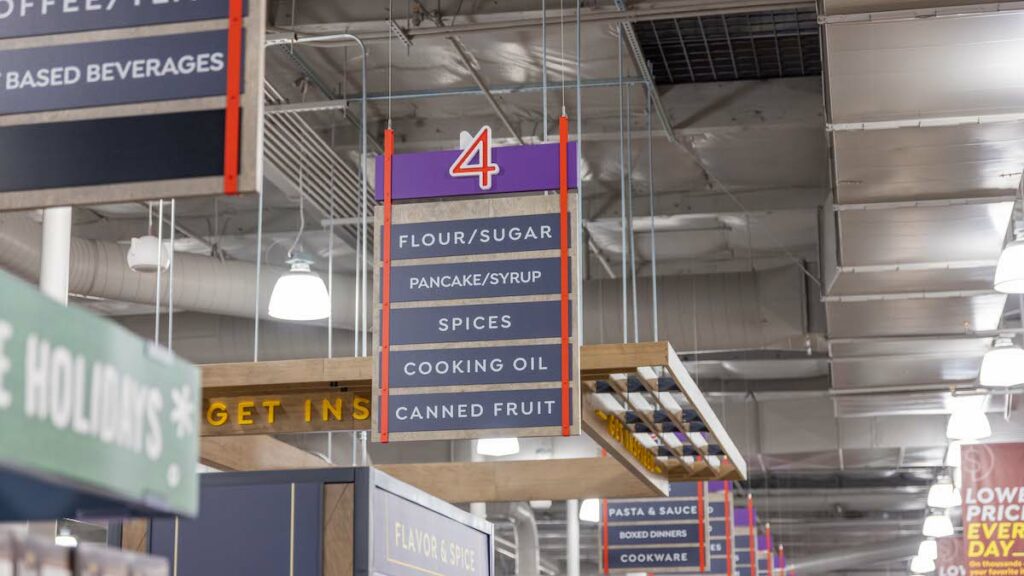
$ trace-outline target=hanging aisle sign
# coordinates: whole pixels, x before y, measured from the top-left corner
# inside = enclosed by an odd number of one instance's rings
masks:
[[[759,571],[757,560],[759,549],[758,544],[759,540],[757,518],[752,499],[748,494],[745,507],[734,507],[734,527],[735,565],[735,569],[739,576],[757,576],[764,573]]]
[[[668,572],[672,573],[703,572],[709,568],[708,548],[710,532],[708,523],[709,513],[704,482],[672,483],[669,498],[629,500],[609,500],[604,502],[602,517],[602,563],[605,573],[650,572]]]
[[[264,45],[264,0],[181,1],[141,0],[12,0],[0,3],[0,146],[0,211],[64,205],[91,204],[258,191],[260,187]]]
[[[0,384],[0,521],[40,518],[74,517],[80,513],[119,515],[127,510],[193,516],[198,510],[197,490],[199,369],[137,337],[116,324],[98,318],[78,308],[60,306],[25,283],[0,270]]]
[[[731,483],[726,481],[707,482],[709,491],[708,500],[709,522],[708,550],[709,554],[709,561],[707,573],[718,575],[736,576],[735,543],[736,531],[734,521],[733,498]]]
[[[1021,472],[1021,464],[1024,460],[1024,443],[963,445],[962,450],[963,530],[966,553],[967,574],[978,576],[1024,576],[1024,483]]]
[[[377,192],[385,204],[377,208],[375,252],[375,396],[373,404],[373,434],[376,441],[562,435],[580,433],[579,348],[575,308],[578,257],[574,208],[575,146],[567,140],[567,120],[560,144],[492,148],[490,128],[481,129],[463,150],[393,155],[393,132],[385,134],[386,154],[378,159]],[[395,202],[391,201],[468,195],[483,197],[433,202]],[[492,197],[499,192],[539,192],[559,189],[559,194]]]

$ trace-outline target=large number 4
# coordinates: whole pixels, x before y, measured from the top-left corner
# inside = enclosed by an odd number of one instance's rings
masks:
[[[479,180],[479,189],[488,190],[492,187],[493,176],[501,172],[498,165],[492,162],[491,131],[490,126],[484,126],[473,138],[470,144],[464,148],[454,163],[449,167],[449,175],[453,177],[478,176]],[[476,162],[471,164],[470,162],[475,156]]]

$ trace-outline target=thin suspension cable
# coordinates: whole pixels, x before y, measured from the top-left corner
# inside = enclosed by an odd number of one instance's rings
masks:
[[[648,86],[647,95],[647,110],[648,162],[649,194],[650,240],[651,266],[652,303],[652,326],[653,340],[658,342],[659,336],[658,301],[657,282],[657,259],[655,217],[655,194],[653,148],[652,114],[653,102],[653,93]]]
[[[387,90],[388,94],[387,111],[387,126],[389,130],[392,126],[392,43],[393,27],[389,22],[388,31],[387,69]],[[389,0],[388,9],[388,17],[393,23],[393,0]]]
[[[546,20],[546,0],[541,0],[541,11],[542,59],[542,95],[543,139],[542,141],[546,142],[548,138],[548,107],[547,84],[547,43]]]
[[[327,358],[333,358],[333,312],[334,306],[333,283],[334,235],[335,205],[336,185],[334,164],[331,162],[330,175],[330,196],[329,213],[328,236],[328,287],[329,305],[327,321]],[[335,142],[335,127],[332,120],[330,136],[330,141],[331,149],[334,150]]]
[[[581,241],[577,243],[577,258],[585,253],[582,245],[583,233],[583,176],[582,139],[582,108],[581,41],[581,7],[577,1],[576,12],[576,116],[577,150],[576,155],[577,167],[576,226],[576,236]],[[583,290],[579,289],[576,299],[576,316],[577,332],[582,345],[583,331]],[[577,286],[582,286],[582,266],[577,266],[577,272],[576,276]]]
[[[367,95],[368,91],[367,82],[367,52],[364,45],[360,42],[362,60],[361,73],[361,103],[360,163],[361,197],[360,245],[362,256],[360,266],[362,284],[360,288],[361,300],[360,305],[361,349],[363,357],[367,355],[368,345],[368,329],[367,306],[369,286],[367,280],[367,273],[368,253],[367,249],[369,224],[368,219],[367,197],[368,193],[367,170]],[[389,94],[391,89],[390,84],[391,67],[390,62],[390,42],[389,45]],[[390,125],[390,98],[389,100],[389,127]]]
[[[625,130],[624,121],[624,94],[622,82],[623,70],[623,52],[622,25],[619,23],[618,48],[619,84],[619,156],[620,178],[620,220],[621,242],[621,272],[622,318],[622,335],[623,343],[628,343],[628,275],[627,271],[626,206],[626,199],[625,192],[626,188],[625,149],[624,134]]]
[[[158,234],[156,270],[155,316],[154,337],[154,341],[158,346],[160,342],[160,318],[161,296],[163,245],[163,201],[161,198],[158,211]]]
[[[253,362],[257,362],[259,357],[259,335],[261,308],[261,272],[263,256],[262,248],[263,240],[263,223],[264,195],[261,191],[258,195],[257,244],[256,275],[255,280],[254,321],[254,333]]]
[[[167,340],[167,348],[173,351],[173,325],[174,303],[174,240],[176,220],[176,199],[170,199],[171,209],[168,248],[169,246],[168,295],[168,317]]]
[[[564,29],[565,25],[564,4],[564,0],[560,0],[560,54],[562,59],[561,74],[561,108],[563,116],[566,110],[566,101],[565,97],[566,83],[565,46],[565,40]]]
[[[631,104],[631,97],[632,87],[626,87],[626,135],[625,139],[627,144],[626,156],[627,170],[626,184],[628,220],[628,242],[632,298],[633,332],[634,343],[639,341],[638,314],[637,273],[636,267],[635,246],[634,213],[633,206],[634,202],[633,185],[633,164]]]
[[[300,160],[298,189],[299,195],[299,229],[295,238],[287,253],[288,259],[291,260],[295,250],[299,243],[305,227],[304,202],[304,176],[305,154],[304,152]]]

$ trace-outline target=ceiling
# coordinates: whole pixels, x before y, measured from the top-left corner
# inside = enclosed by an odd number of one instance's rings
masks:
[[[1004,296],[991,291],[995,262],[1007,237],[1024,159],[1024,15],[927,0],[829,0],[816,4],[786,0],[589,1],[580,7],[582,109],[577,107],[576,8],[550,3],[542,24],[539,0],[402,2],[395,5],[395,22],[409,40],[389,39],[387,3],[370,0],[273,2],[268,16],[271,34],[349,32],[366,38],[368,168],[390,117],[399,152],[458,147],[460,131],[490,124],[501,143],[542,141],[564,107],[574,126],[582,119],[583,194],[588,236],[586,342],[622,340],[623,271],[639,276],[636,295],[641,339],[653,331],[652,271],[658,269],[660,334],[672,340],[751,466],[751,489],[794,563],[916,535],[924,513],[924,489],[943,464],[945,421],[953,395],[973,391],[981,358],[999,328],[1016,328]],[[267,115],[263,213],[256,198],[182,200],[176,203],[175,250],[200,258],[213,278],[229,267],[279,266],[304,219],[302,244],[320,270],[346,279],[354,273],[362,188],[360,177],[361,55],[353,44],[268,48],[268,105],[336,100],[333,110]],[[250,359],[253,345],[251,316],[213,310],[177,310],[175,349],[202,362]],[[124,243],[150,228],[150,211],[144,205],[107,205],[75,209],[75,237],[99,244]],[[259,353],[265,359],[323,355],[327,328],[263,322]],[[36,224],[28,215],[0,215],[0,265],[31,277],[31,267],[15,267],[15,257],[31,258]],[[84,288],[78,301],[151,336],[153,304],[145,293],[126,300],[99,299]],[[540,513],[542,560],[555,571],[563,569],[564,510],[558,504]],[[448,459],[458,452],[445,443],[372,449],[375,461]],[[997,438],[1024,439],[1019,408],[1003,420],[1004,397],[988,401]],[[875,564],[835,570],[835,574],[870,574],[906,568],[898,555]],[[334,326],[335,354],[352,353],[351,315]],[[592,445],[536,441],[547,457],[596,450]],[[597,569],[596,529],[583,527],[583,569]],[[644,69],[649,59],[656,101],[647,99]],[[623,249],[622,229],[632,231],[635,258]],[[351,309],[352,294],[339,292],[334,299]],[[624,18],[633,29],[619,35]]]

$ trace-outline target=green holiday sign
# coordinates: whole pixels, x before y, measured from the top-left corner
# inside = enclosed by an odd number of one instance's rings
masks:
[[[29,285],[0,270],[0,467],[50,480],[58,479],[61,484],[169,513],[196,515],[198,504],[198,424],[197,407],[200,377],[198,368],[117,325],[74,307],[61,307]]]

